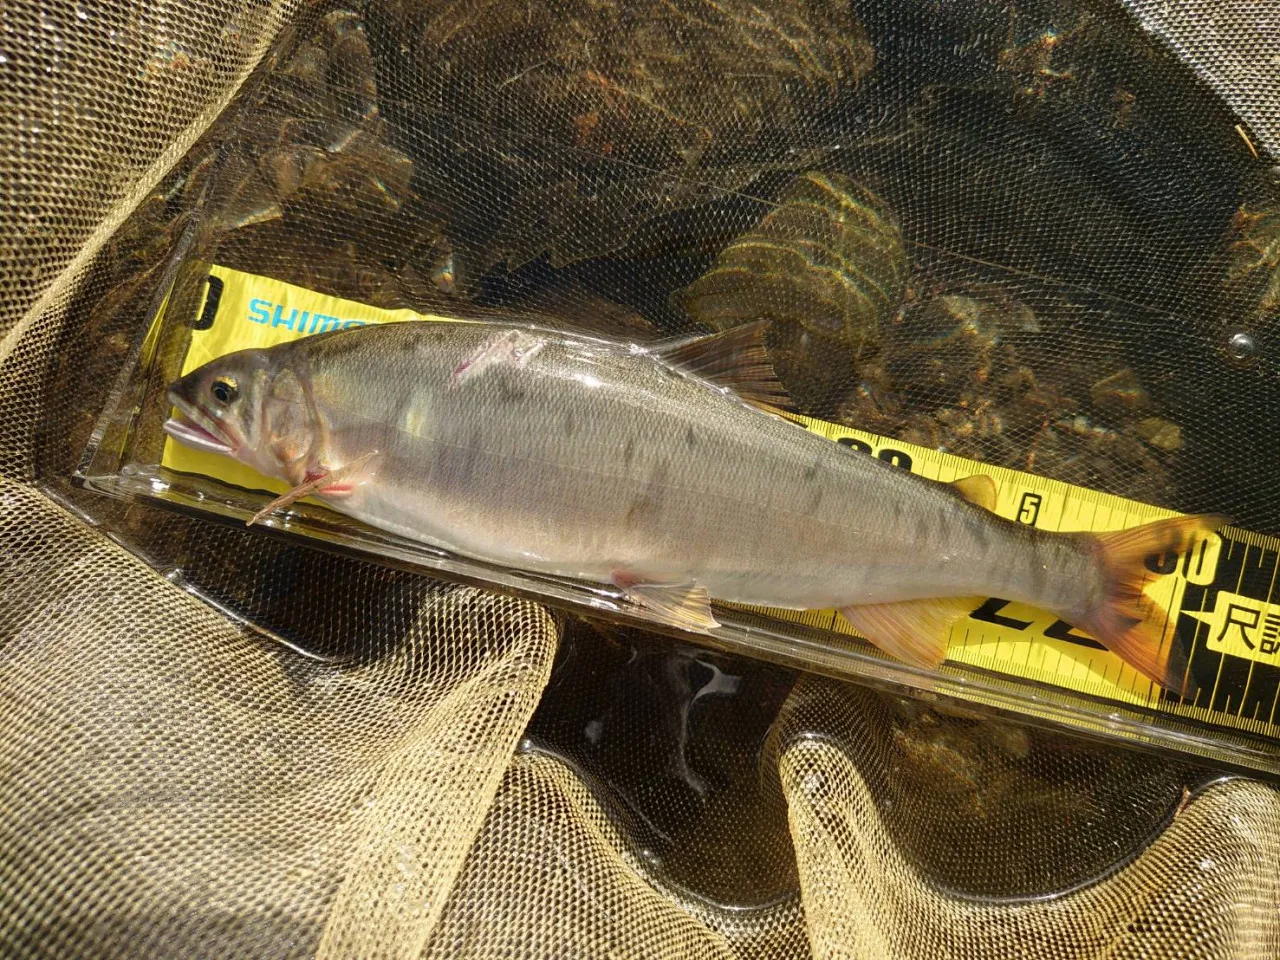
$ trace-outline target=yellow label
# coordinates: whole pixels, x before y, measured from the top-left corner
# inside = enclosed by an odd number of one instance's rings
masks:
[[[1208,625],[1207,645],[1209,649],[1256,662],[1280,666],[1280,605],[1221,590],[1217,594],[1215,606],[1208,612],[1187,611],[1185,615]]]
[[[1238,723],[1271,723],[1280,697],[1280,661],[1280,604],[1270,602],[1280,564],[1280,541],[1236,531],[1226,540],[1215,533],[1199,542],[1184,556],[1151,559],[1147,595],[1174,617],[1185,616],[1194,627],[1193,661],[1206,650],[1220,661],[1212,689],[1194,705],[1220,711],[1220,702]],[[1158,688],[1082,632],[1044,612],[993,598],[982,603],[951,629],[948,651],[949,660],[1132,704],[1163,706]],[[1113,531],[1172,516],[1174,512],[1013,470],[984,464],[819,420],[801,418],[806,429],[923,476],[946,482],[981,472],[992,476],[998,487],[997,513],[1014,521],[1052,531]],[[378,308],[322,294],[286,283],[213,266],[205,298],[216,297],[215,309],[196,312],[217,319],[206,329],[195,329],[181,370],[184,374],[215,358],[247,347],[265,347],[328,330],[399,321],[453,319]],[[282,493],[287,487],[223,456],[194,450],[167,438],[162,457],[163,467],[207,476],[248,489]],[[761,611],[781,620],[857,635],[848,622],[834,611]],[[1227,660],[1249,661],[1248,678],[1240,684],[1232,679]],[[1219,576],[1224,557],[1229,560],[1227,571]],[[1243,592],[1247,581],[1256,596]]]

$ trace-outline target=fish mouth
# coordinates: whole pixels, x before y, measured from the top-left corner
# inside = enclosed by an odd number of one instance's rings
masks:
[[[164,432],[186,446],[201,450],[226,455],[234,454],[235,445],[222,437],[222,432],[213,420],[196,407],[188,403],[171,392],[168,399],[178,411],[178,415],[167,419],[163,426]]]

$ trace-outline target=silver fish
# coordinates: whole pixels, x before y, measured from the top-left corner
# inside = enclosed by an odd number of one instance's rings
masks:
[[[178,413],[165,427],[180,442],[223,453],[295,487],[271,508],[313,493],[336,510],[383,530],[507,567],[618,585],[633,600],[686,630],[707,631],[717,627],[710,599],[789,609],[840,609],[857,629],[887,652],[917,665],[934,666],[944,659],[947,628],[988,596],[1030,604],[1084,629],[1151,679],[1168,687],[1182,684],[1185,663],[1173,647],[1171,619],[1143,595],[1146,556],[1182,550],[1226,520],[1216,516],[1178,517],[1103,535],[1045,532],[996,516],[994,481],[981,474],[950,485],[928,480],[820,437],[780,415],[788,402],[768,363],[760,322],[712,336],[644,347],[507,323],[421,321],[358,328],[226,355],[176,381],[168,394]]]

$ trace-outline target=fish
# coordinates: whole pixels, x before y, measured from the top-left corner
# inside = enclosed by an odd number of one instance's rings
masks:
[[[1173,619],[1146,595],[1149,556],[1183,552],[1228,521],[1218,514],[1180,515],[1113,532],[1054,532],[996,515],[996,483],[981,472],[948,484],[912,473],[804,429],[768,359],[764,320],[708,335],[639,344],[554,330],[518,317],[498,320],[415,320],[329,332],[214,359],[176,380],[167,391],[173,413],[164,428],[176,441],[233,458],[292,487],[253,518],[257,520],[305,495],[372,527],[491,564],[612,586],[651,616],[690,633],[709,633],[720,627],[711,602],[796,610],[835,609],[884,653],[924,669],[944,663],[949,627],[992,596],[1044,610],[1086,632],[1154,683],[1174,690],[1188,682],[1185,656],[1173,641]]]

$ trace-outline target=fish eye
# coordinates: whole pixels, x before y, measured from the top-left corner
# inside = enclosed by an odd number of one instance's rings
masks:
[[[210,387],[212,395],[220,404],[228,405],[234,401],[239,393],[235,380],[227,377],[215,379]]]

